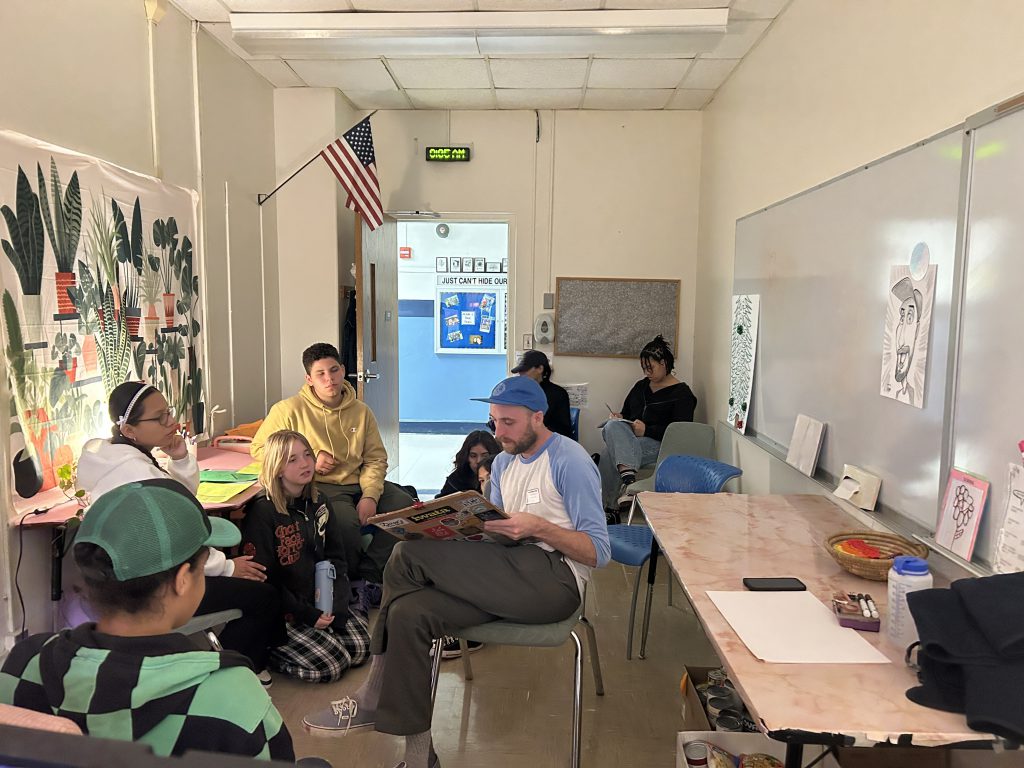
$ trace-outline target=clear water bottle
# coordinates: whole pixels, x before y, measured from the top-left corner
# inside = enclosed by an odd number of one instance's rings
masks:
[[[332,561],[325,560],[315,563],[315,582],[314,605],[321,612],[329,614],[333,612],[333,589],[336,572]]]
[[[926,561],[921,558],[909,556],[897,556],[888,574],[888,615],[886,625],[886,632],[891,641],[903,650],[918,639],[917,627],[908,608],[907,596],[910,592],[932,588],[933,579]]]

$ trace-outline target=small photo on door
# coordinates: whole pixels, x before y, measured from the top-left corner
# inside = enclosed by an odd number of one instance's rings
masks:
[[[500,262],[495,262],[488,261],[486,264],[486,272],[491,273],[499,273],[501,270],[501,266]]]
[[[449,257],[449,271],[455,273],[462,272],[462,257]]]
[[[436,257],[436,272],[440,273],[444,273],[448,272],[448,257]]]
[[[474,272],[474,259],[470,257],[463,257],[463,273],[470,273]]]
[[[474,271],[477,272],[482,273],[486,271],[486,259],[481,257],[477,258],[474,258]]]

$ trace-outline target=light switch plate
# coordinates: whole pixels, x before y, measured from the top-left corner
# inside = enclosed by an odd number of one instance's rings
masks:
[[[543,296],[543,308],[546,310],[550,310],[554,309],[554,304],[555,298],[553,293],[545,293]]]

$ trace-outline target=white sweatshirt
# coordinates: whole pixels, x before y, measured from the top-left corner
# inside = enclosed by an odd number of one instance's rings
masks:
[[[168,460],[163,470],[155,466],[143,452],[131,445],[113,443],[106,439],[91,439],[84,445],[77,469],[77,486],[87,492],[91,503],[110,490],[129,483],[150,479],[173,479],[182,484],[190,493],[195,494],[199,485],[199,468],[194,456],[190,454],[179,460]],[[204,570],[207,576],[232,576],[235,564],[219,550],[210,547],[210,554]]]

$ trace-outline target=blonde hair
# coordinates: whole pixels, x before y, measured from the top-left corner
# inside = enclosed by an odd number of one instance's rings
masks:
[[[300,433],[289,430],[282,430],[269,435],[264,447],[264,456],[258,480],[264,488],[267,496],[272,502],[279,513],[287,515],[287,497],[280,477],[284,470],[290,455],[292,443],[297,440],[310,451],[311,455],[315,454],[308,440]],[[315,483],[312,479],[300,495],[316,500],[318,495],[315,487]]]

